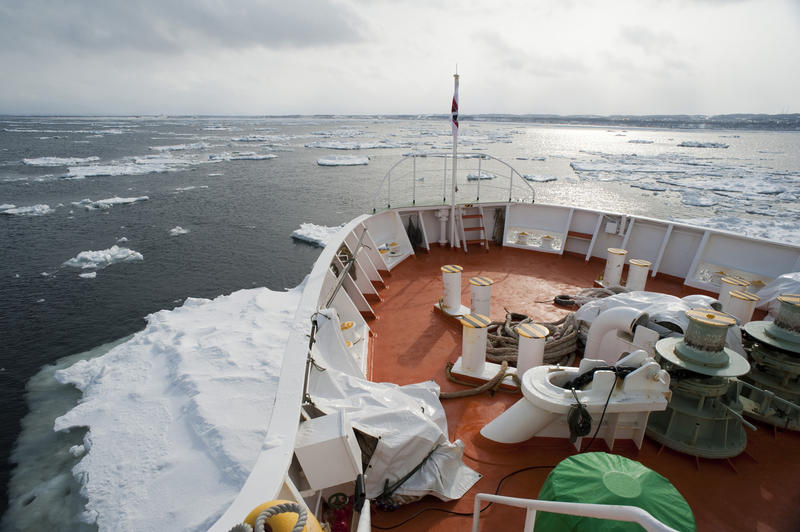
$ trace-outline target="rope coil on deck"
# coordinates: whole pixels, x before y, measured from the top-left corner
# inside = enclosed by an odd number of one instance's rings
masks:
[[[526,315],[507,311],[505,322],[494,322],[488,326],[486,357],[488,361],[499,363],[504,361],[516,366],[518,352],[519,336],[515,329],[519,324],[532,323],[533,319]],[[545,345],[544,354],[544,364],[552,364],[569,365],[574,358],[574,354],[577,349],[577,342],[578,330],[573,313],[569,313],[560,320],[541,324],[549,330]]]

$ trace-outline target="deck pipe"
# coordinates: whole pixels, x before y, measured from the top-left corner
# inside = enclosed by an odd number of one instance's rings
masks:
[[[604,338],[609,334],[615,334],[620,330],[633,334],[636,326],[647,321],[648,317],[647,313],[631,307],[620,306],[603,311],[592,322],[587,336],[584,357],[597,360],[603,360],[611,365],[618,360],[620,353],[602,353],[601,349]]]
[[[628,254],[627,250],[616,248],[607,248],[608,254],[606,264],[603,276],[603,284],[605,287],[618,286],[620,285],[621,276],[626,255]]]
[[[626,288],[632,291],[643,291],[645,288],[651,262],[646,260],[638,259],[631,259],[629,262],[629,269],[626,284]]]
[[[729,292],[727,300],[722,309],[722,311],[735,317],[738,321],[740,325],[747,323],[752,320],[754,310],[760,299],[757,295],[741,290],[734,290]]]

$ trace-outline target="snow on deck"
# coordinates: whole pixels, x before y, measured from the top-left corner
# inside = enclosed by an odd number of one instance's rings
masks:
[[[84,447],[89,451],[73,470],[88,500],[83,519],[97,524],[100,530],[205,530],[223,513],[244,484],[263,444],[274,401],[278,377],[291,324],[302,293],[302,285],[286,292],[274,292],[265,288],[244,290],[212,300],[188,299],[182,307],[149,315],[146,329],[100,358],[80,362],[55,374],[60,383],[72,383],[84,393],[79,405],[55,421],[56,431],[87,425]]]

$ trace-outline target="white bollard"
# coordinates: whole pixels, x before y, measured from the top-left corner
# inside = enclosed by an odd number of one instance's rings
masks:
[[[627,250],[616,248],[607,248],[608,253],[607,260],[603,276],[603,284],[606,288],[620,285],[620,281],[625,258],[627,254]]]
[[[754,310],[760,299],[757,295],[741,290],[733,290],[729,292],[726,303],[722,308],[723,312],[735,316],[741,325],[751,321]]]
[[[446,265],[441,267],[443,284],[443,295],[441,303],[441,310],[449,314],[455,314],[459,312],[461,307],[461,274],[463,267],[456,265]]]
[[[545,326],[533,323],[524,323],[515,328],[519,335],[519,341],[517,365],[517,375],[521,378],[526,371],[533,367],[543,365],[545,344],[549,331]]]
[[[495,282],[491,279],[486,277],[474,277],[469,280],[470,286],[470,312],[474,314],[478,314],[490,316],[491,285]]]
[[[721,277],[720,282],[720,290],[718,299],[724,310],[728,301],[730,292],[735,290],[742,291],[746,290],[749,285],[749,282],[737,277]]]
[[[626,288],[632,291],[643,291],[645,288],[647,277],[651,263],[650,261],[639,259],[629,259],[629,269],[626,284]]]
[[[487,328],[491,321],[487,316],[479,314],[470,314],[460,318],[462,325],[462,345],[461,368],[467,372],[480,374],[483,370],[486,362],[485,358],[486,352]]]

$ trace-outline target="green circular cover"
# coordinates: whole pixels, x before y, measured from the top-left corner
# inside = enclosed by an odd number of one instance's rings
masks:
[[[548,476],[538,495],[539,500],[634,506],[640,507],[665,524],[679,531],[696,531],[694,516],[687,502],[666,478],[637,462],[618,455],[596,452],[578,454],[561,461]],[[624,532],[645,530],[635,523],[583,517],[537,511],[535,523],[535,532],[564,531],[603,531]]]

